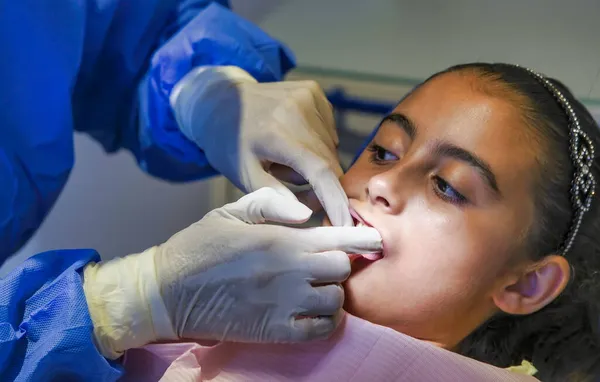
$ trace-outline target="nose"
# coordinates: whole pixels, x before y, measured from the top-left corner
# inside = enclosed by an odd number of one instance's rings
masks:
[[[399,175],[396,171],[388,170],[371,177],[367,184],[367,195],[369,202],[388,213],[398,213],[403,207],[403,198],[399,188],[400,184]]]

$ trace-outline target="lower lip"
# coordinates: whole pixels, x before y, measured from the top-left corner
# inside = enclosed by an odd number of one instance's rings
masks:
[[[375,261],[379,260],[383,258],[382,254],[378,253],[369,253],[365,254],[349,254],[349,257],[351,262],[359,258],[362,258],[371,261]]]
[[[374,266],[377,265],[378,261],[372,261],[365,258],[366,257],[359,256],[356,260],[352,261],[351,260],[351,265],[352,273],[355,273],[370,267],[370,266]]]
[[[366,258],[366,259],[374,261],[379,260],[383,257],[382,254],[383,253],[368,253],[366,254],[362,254],[362,257]]]

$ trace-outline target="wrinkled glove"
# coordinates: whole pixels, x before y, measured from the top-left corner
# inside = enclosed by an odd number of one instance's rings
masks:
[[[165,243],[141,253],[103,263],[88,265],[84,271],[84,289],[94,327],[95,339],[102,354],[109,358],[118,358],[125,350],[159,340],[173,340],[178,338],[251,342],[297,342],[325,338],[335,330],[342,316],[343,290],[337,283],[344,281],[350,273],[350,263],[347,253],[365,253],[381,251],[381,238],[375,229],[364,227],[323,227],[300,229],[259,223],[267,221],[286,223],[302,223],[310,217],[311,211],[301,203],[272,189],[264,188],[209,213],[201,220],[175,235]]]
[[[291,196],[291,192],[272,175],[294,184],[306,180],[312,187],[317,197],[334,225],[351,226],[352,220],[349,214],[347,198],[338,180],[342,171],[336,151],[338,140],[331,106],[320,87],[313,81],[258,83],[245,71],[236,67],[207,67],[195,68],[176,84],[171,94],[170,101],[179,127],[183,134],[203,150],[210,164],[243,191],[251,192],[263,187],[270,187]]]

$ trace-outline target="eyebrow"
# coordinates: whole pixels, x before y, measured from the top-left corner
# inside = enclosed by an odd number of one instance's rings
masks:
[[[452,144],[440,142],[435,145],[434,151],[438,156],[455,158],[454,159],[465,162],[479,171],[485,179],[489,186],[500,196],[500,191],[494,174],[488,164],[480,158],[466,150]]]
[[[450,157],[460,161],[465,162],[479,171],[492,190],[500,196],[500,192],[495,175],[488,164],[483,160],[477,156],[466,150],[450,143],[438,142],[434,148],[434,152],[437,156]],[[391,122],[405,131],[411,140],[414,140],[417,134],[416,124],[405,115],[398,113],[391,113],[382,120],[381,124],[387,122]]]
[[[386,122],[391,122],[395,124],[404,130],[411,140],[415,140],[417,130],[414,123],[406,116],[402,114],[398,113],[393,113],[386,116],[382,121],[380,125],[384,124]]]

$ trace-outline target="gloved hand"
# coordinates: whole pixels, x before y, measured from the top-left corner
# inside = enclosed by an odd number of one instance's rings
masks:
[[[351,226],[352,220],[349,214],[347,198],[338,180],[342,173],[336,151],[338,139],[331,107],[320,87],[313,81],[259,83],[242,69],[235,67],[200,67],[190,72],[176,84],[172,91],[170,101],[180,129],[186,137],[197,144],[204,152],[209,163],[243,191],[251,192],[263,187],[271,187],[283,194],[293,194],[272,175],[291,183],[308,181],[334,225]]]
[[[203,219],[170,238],[166,243],[141,253],[99,264],[89,264],[84,271],[84,289],[94,327],[94,333],[99,349],[107,358],[117,358],[125,350],[159,340],[173,340],[178,338],[251,342],[298,342],[328,337],[337,326],[342,314],[343,290],[337,283],[344,281],[350,273],[350,263],[347,253],[362,253],[375,252],[381,250],[381,238],[375,229],[364,227],[324,227],[301,229],[264,224],[265,220],[286,223],[302,223],[310,217],[311,211],[301,203],[267,187],[209,213]]]

